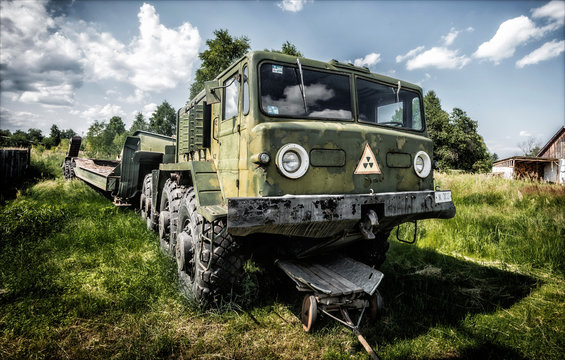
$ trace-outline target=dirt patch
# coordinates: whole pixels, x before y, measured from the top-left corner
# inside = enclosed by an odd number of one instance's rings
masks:
[[[565,186],[561,186],[543,185],[529,185],[519,190],[522,194],[537,195],[549,195],[561,197],[565,197]]]

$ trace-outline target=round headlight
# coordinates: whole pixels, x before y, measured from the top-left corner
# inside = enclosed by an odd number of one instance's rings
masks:
[[[291,143],[285,145],[278,151],[276,159],[276,164],[283,175],[289,178],[296,179],[301,177],[307,172],[309,165],[309,158],[305,149],[301,145]]]
[[[422,151],[419,151],[416,155],[414,159],[414,169],[417,175],[422,178],[425,178],[430,174],[431,170],[431,160],[429,156],[426,152]]]
[[[287,151],[287,152],[283,154],[282,161],[282,165],[285,170],[291,173],[295,172],[300,166],[300,159],[298,155],[293,151]]]

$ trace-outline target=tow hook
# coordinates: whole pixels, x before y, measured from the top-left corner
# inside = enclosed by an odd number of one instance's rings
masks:
[[[376,238],[373,232],[373,228],[379,225],[378,216],[374,210],[369,210],[365,215],[363,219],[359,224],[360,230],[366,240],[371,240]]]

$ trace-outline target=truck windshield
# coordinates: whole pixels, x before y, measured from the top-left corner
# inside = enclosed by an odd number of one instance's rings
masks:
[[[276,116],[346,120],[352,120],[350,80],[349,76],[325,72],[303,69],[303,89],[298,66],[279,65],[270,63],[263,63],[260,68],[261,102],[261,107],[264,112],[272,116]]]
[[[397,86],[390,86],[358,78],[356,84],[358,98],[359,114],[359,121],[363,122],[374,123],[380,125],[417,130],[422,130],[423,128],[421,113],[421,105],[418,93],[402,89]]]

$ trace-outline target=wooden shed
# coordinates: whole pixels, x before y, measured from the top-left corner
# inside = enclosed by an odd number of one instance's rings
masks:
[[[0,186],[3,187],[6,185],[11,184],[19,180],[23,176],[24,176],[30,164],[30,148],[2,148],[0,151]]]
[[[565,184],[565,126],[562,126],[556,133],[539,152],[536,157],[515,156],[494,162],[492,172],[497,175],[510,179],[530,179],[555,183]]]

